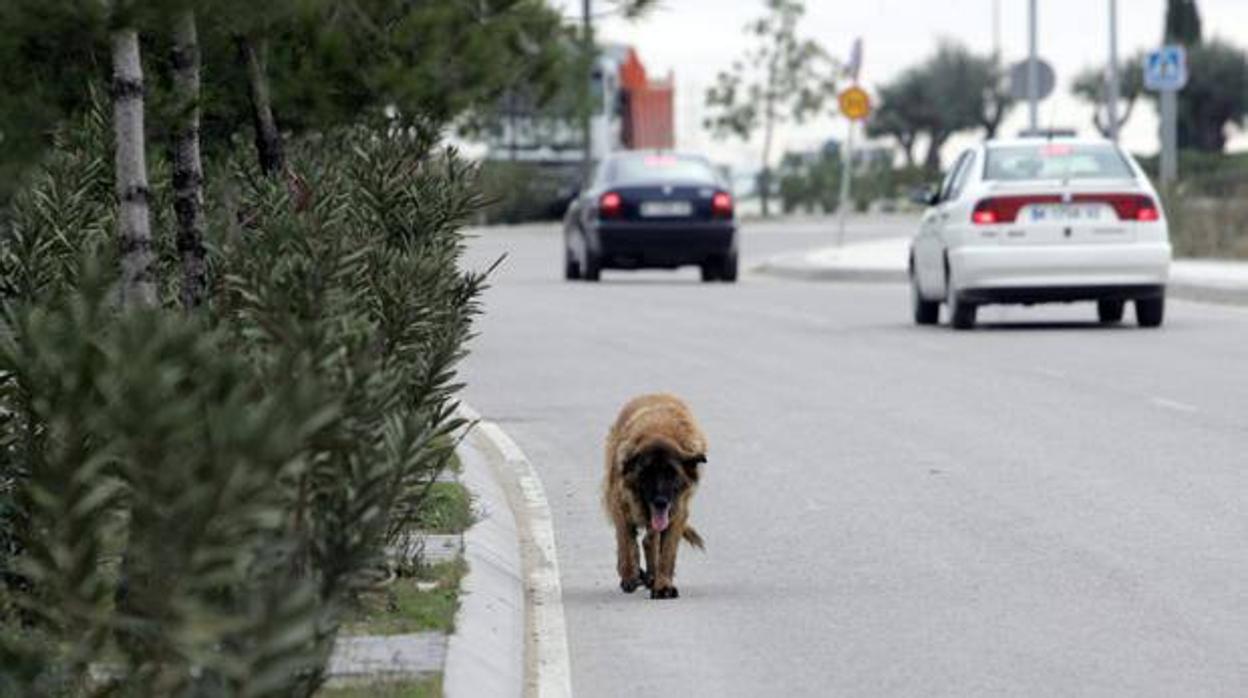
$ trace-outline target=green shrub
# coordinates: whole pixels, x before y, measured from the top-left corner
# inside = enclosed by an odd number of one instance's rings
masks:
[[[122,695],[310,695],[317,687],[343,611],[384,562],[384,551],[420,513],[434,479],[452,456],[457,362],[463,357],[484,278],[460,271],[461,227],[480,207],[475,171],[452,152],[432,152],[429,142],[356,128],[290,147],[300,186],[262,177],[248,166],[214,167],[231,178],[208,210],[214,297],[202,313],[188,318],[174,307],[127,313],[116,307],[106,120],[98,119],[63,141],[47,166],[17,198],[0,233],[0,464],[0,695],[78,695],[90,686],[111,682]],[[162,284],[170,301],[176,263],[171,247],[160,243]],[[154,216],[155,234],[172,240],[168,217]]]
[[[485,203],[483,213],[487,222],[511,224],[560,218],[574,190],[578,176],[575,168],[564,170],[524,162],[490,161],[481,165],[481,186]]]

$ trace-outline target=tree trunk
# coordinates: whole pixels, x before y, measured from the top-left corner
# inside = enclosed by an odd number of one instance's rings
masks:
[[[898,136],[898,141],[901,148],[908,168],[914,168],[916,164],[914,153],[915,135],[909,135],[907,136]]]
[[[764,218],[769,217],[769,204],[772,180],[770,162],[774,132],[774,118],[768,106],[768,114],[766,118],[762,169],[760,175],[761,201],[761,213]]]
[[[266,69],[265,57],[267,42],[263,40],[241,35],[238,39],[241,58],[247,73],[255,134],[255,143],[261,168],[266,175],[275,175],[281,173],[285,167],[282,137],[275,120],[273,112]]]
[[[179,14],[175,21],[172,55],[174,91],[176,96],[177,122],[174,132],[173,165],[174,204],[178,227],[177,244],[182,269],[181,303],[188,310],[198,307],[204,302],[207,290],[204,238],[205,224],[203,210],[203,174],[200,150],[200,56],[195,15],[191,9]]]
[[[925,159],[924,166],[930,173],[939,173],[941,169],[941,149],[948,138],[948,134],[936,132],[931,134]]]
[[[144,84],[137,29],[121,28],[112,32],[111,45],[113,74],[112,95],[114,109],[116,193],[118,198],[118,234],[121,256],[121,302],[124,307],[149,307],[157,304],[157,296],[152,267],[153,263],[148,197],[149,191],[145,148],[144,105]]]

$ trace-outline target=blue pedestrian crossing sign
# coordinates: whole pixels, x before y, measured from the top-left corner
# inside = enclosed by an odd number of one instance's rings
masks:
[[[1181,45],[1168,45],[1147,54],[1144,63],[1144,83],[1146,88],[1153,91],[1177,91],[1183,89],[1188,80],[1188,72],[1185,48]]]

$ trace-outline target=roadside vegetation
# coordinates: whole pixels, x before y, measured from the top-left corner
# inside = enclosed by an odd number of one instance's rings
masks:
[[[311,696],[321,689],[327,657],[344,625],[447,630],[452,625],[463,563],[401,571],[386,555],[417,527],[456,533],[471,522],[471,501],[460,485],[435,481],[452,462],[459,363],[465,353],[486,276],[461,270],[462,229],[482,208],[478,168],[438,143],[447,128],[496,96],[519,65],[531,76],[560,65],[561,18],[539,0],[495,0],[489,3],[313,2],[247,3],[225,0],[85,4],[66,0],[15,0],[0,5],[0,84],[7,92],[0,106],[0,544],[0,696]],[[436,696],[437,680],[411,690]]]

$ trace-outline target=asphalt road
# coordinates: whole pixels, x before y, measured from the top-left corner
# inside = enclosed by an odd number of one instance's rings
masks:
[[[1174,301],[1160,331],[1098,327],[1091,306],[985,309],[975,333],[912,326],[904,285],[789,282],[748,275],[737,285],[701,285],[692,270],[675,273],[606,273],[600,285],[561,281],[560,236],[554,227],[485,230],[470,246],[470,264],[480,267],[506,252],[465,370],[468,401],[510,433],[540,469],[555,518],[575,692],[583,696],[1246,696],[1248,685],[1248,310]],[[620,405],[636,393],[671,390],[689,399],[711,440],[710,458],[692,515],[709,551],[682,550],[677,576],[681,599],[661,602],[617,590],[612,533],[600,508],[603,438]],[[767,254],[829,244],[827,225],[748,226],[742,247],[745,265]],[[904,233],[905,222],[859,222],[853,238]]]

